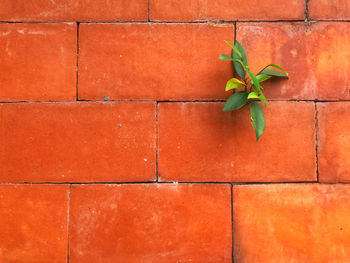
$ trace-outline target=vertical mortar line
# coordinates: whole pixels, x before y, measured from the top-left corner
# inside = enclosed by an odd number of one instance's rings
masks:
[[[234,217],[233,200],[233,185],[231,182],[231,224],[232,232],[231,230],[232,236],[232,249],[231,247],[232,251],[232,263],[234,263]]]
[[[79,32],[80,24],[81,23],[77,22],[77,37],[76,44],[77,42],[76,58],[76,101],[78,101],[79,100],[78,95],[78,75],[79,59]]]
[[[156,165],[155,169],[156,177],[156,182],[160,181],[159,180],[158,171],[158,156],[159,140],[159,125],[158,108],[159,103],[157,100],[156,105]]]
[[[148,0],[147,13],[147,17],[149,23],[150,21],[150,0]]]
[[[305,17],[305,22],[309,22],[309,0],[305,0],[305,13],[304,11]]]
[[[234,22],[233,24],[234,28],[234,33],[233,31],[234,35],[234,45],[237,39],[237,22]],[[238,77],[236,75],[235,69],[233,65],[233,63],[231,63],[232,69],[232,73],[234,77]],[[234,93],[237,91],[233,90],[233,94]]]
[[[234,27],[234,44],[236,42],[237,38],[237,22],[235,22],[233,23]]]
[[[236,22],[238,21],[234,22],[234,44],[236,43],[237,39],[237,28],[238,22]],[[233,77],[237,78],[238,76],[239,78],[238,74],[235,69],[234,63],[231,63],[232,70],[233,74]],[[238,92],[234,89],[233,92],[234,93]],[[233,57],[233,54],[232,55]]]
[[[70,210],[71,188],[71,184],[69,184],[68,198],[67,215],[67,246],[67,263],[71,262],[70,261],[70,257],[69,259],[70,253]]]
[[[318,137],[319,139],[318,132],[319,128],[318,117],[318,112],[317,103],[316,101],[314,102],[315,108],[315,146],[316,164],[316,168],[317,182],[319,182],[319,170],[318,153]]]

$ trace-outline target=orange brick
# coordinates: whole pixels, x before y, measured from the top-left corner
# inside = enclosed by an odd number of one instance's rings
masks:
[[[0,185],[0,227],[1,231],[0,238],[0,262],[15,262],[38,263],[44,263],[48,262],[63,263],[67,262],[66,256],[67,256],[68,233],[67,232],[68,186],[60,185]]]
[[[231,262],[232,244],[231,211],[230,198],[230,185],[217,185],[163,184],[159,185],[151,184],[139,184],[137,185],[95,185],[73,186],[71,195],[70,248],[70,263],[83,262],[181,262]]]
[[[287,185],[278,184],[272,185],[238,186],[234,188],[234,255],[236,263],[255,262],[263,263],[278,262],[318,263],[339,262],[348,262],[350,255],[350,186],[346,185],[292,184]]]
[[[303,23],[238,23],[237,28],[237,39],[246,47],[251,68],[255,74],[267,64],[271,62],[276,63],[286,68],[290,75],[290,79],[264,85],[267,97],[275,99],[318,99],[337,100],[350,99],[350,80],[348,76],[350,69],[350,25],[347,23],[338,23],[318,22],[310,25]]]
[[[315,119],[314,104],[303,102],[269,102],[264,112],[266,120],[266,127],[265,132],[258,142],[255,141],[255,134],[250,121],[249,106],[238,111],[230,112],[222,112],[223,103],[161,103],[159,107],[159,165],[160,181],[235,181],[240,182],[269,181],[311,181],[316,179],[314,134]]]
[[[0,11],[0,20],[5,21],[115,21],[119,20],[126,21],[136,21],[147,20],[148,6],[148,0],[130,0],[126,1],[118,0],[96,0],[92,1],[88,0],[54,0],[33,0],[29,1],[25,0],[1,0]]]
[[[229,0],[180,0],[176,1],[158,0],[150,0],[150,16],[151,20],[170,21],[185,21],[222,20],[230,21],[235,20],[281,20],[286,19],[290,20],[295,19],[304,19],[305,2],[301,0],[286,1],[280,0],[268,0],[264,1],[254,0],[239,0],[233,2]]]
[[[340,20],[345,19],[350,19],[350,2],[347,0],[309,0],[309,15],[311,19],[336,19]]]
[[[0,24],[0,49],[3,51],[0,55],[0,70],[1,74],[0,81],[0,101],[26,101],[59,100],[75,100],[76,92],[76,25],[72,24]]]
[[[350,106],[350,102],[334,102],[330,103],[317,103],[319,124],[319,140],[318,144],[319,166],[319,173],[320,181],[325,182],[350,182],[350,136],[349,132],[350,128],[350,119],[349,114]]]
[[[225,44],[224,40],[234,41],[233,25],[223,24],[110,24],[87,24],[80,27],[79,79],[79,98],[86,99],[101,99],[107,95],[112,99],[146,99],[169,100],[218,99],[226,97],[224,90],[227,81],[232,75],[232,64],[218,60],[220,52],[230,52],[230,47]]]
[[[42,103],[6,104],[0,105],[0,162],[0,182],[84,182],[97,181],[101,182],[122,181],[145,181],[155,179],[155,151],[156,137],[155,114],[155,103],[141,102],[126,102],[106,103],[82,102],[80,103]]]

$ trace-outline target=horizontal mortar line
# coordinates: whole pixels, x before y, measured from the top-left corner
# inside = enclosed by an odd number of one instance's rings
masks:
[[[183,184],[203,184],[226,185],[231,185],[235,186],[244,185],[259,185],[282,184],[350,184],[350,183],[340,182],[336,182],[332,183],[326,182],[326,183],[314,181],[288,181],[266,182],[227,182],[205,181],[202,182],[198,181],[178,181],[180,182],[174,181],[146,181],[144,182],[0,182],[0,185],[134,185],[143,184],[147,185],[158,184],[170,185]]]
[[[19,103],[17,104],[24,103],[77,103],[94,102],[106,102],[104,103],[113,102],[154,102],[154,103],[158,101],[154,100],[134,100],[130,99],[120,100],[87,100],[80,99],[76,100],[72,100],[56,101],[0,101],[0,104],[14,104]]]
[[[306,21],[305,19],[299,19],[289,20],[291,19],[283,20],[280,19],[276,20],[206,20],[184,21],[170,21],[154,20],[124,21],[117,20],[113,21],[81,21],[77,20],[71,21],[70,20],[64,21],[0,21],[0,24],[7,24],[5,23],[12,24],[64,24],[68,23],[72,24],[76,23],[87,24],[153,24],[151,23],[158,24],[162,24],[160,23],[169,24],[196,24],[215,23],[219,24],[226,23],[262,23],[269,22],[276,23],[291,22],[289,23],[298,22],[310,23],[321,22],[350,22],[350,19],[310,19]]]
[[[350,22],[350,19],[343,19],[345,20],[337,19],[311,19],[308,21],[313,22],[346,22],[346,23]]]
[[[316,100],[306,99],[267,99],[267,102],[305,102],[316,103],[335,102],[350,102],[350,98],[349,100],[322,100],[314,99]],[[184,103],[203,102],[226,102],[226,99],[215,99],[213,100],[157,100],[157,103]],[[138,101],[136,100],[131,100],[134,101]]]
[[[342,100],[325,100],[313,99],[315,100],[309,99],[267,99],[268,102],[305,102],[320,103],[337,102],[350,102],[350,99]]]
[[[0,21],[0,24],[61,24],[72,23],[91,24],[205,24],[207,23],[217,24],[248,23],[290,23],[301,22],[305,23],[328,22],[350,22],[350,19],[343,19],[345,20],[337,19],[310,19],[306,21],[305,19],[288,19],[284,20],[278,19],[276,20],[212,20],[178,21],[155,20],[125,21],[116,20],[114,21],[81,21],[77,20],[71,21],[70,20],[64,21]]]
[[[131,21],[117,21],[119,20],[113,21],[95,21],[97,22],[89,21],[68,20],[66,21],[0,21],[0,24],[6,24],[4,23],[13,24],[63,24],[70,23],[68,24],[83,23],[148,23],[148,21],[147,20]]]
[[[311,180],[313,181],[284,181],[268,182],[264,181],[260,182],[257,181],[253,182],[232,182],[232,184],[233,186],[238,185],[262,185],[279,184],[318,184],[320,183],[316,180]]]
[[[224,102],[227,100],[219,99],[215,99],[209,100],[211,99],[205,100],[206,99],[200,100],[201,99],[197,100],[199,99],[195,100],[157,100],[157,103],[197,103],[195,102],[202,103],[219,102]]]
[[[144,102],[165,103],[197,103],[226,102],[226,99],[209,99],[181,100],[146,100],[148,99],[142,100],[129,99],[115,100],[84,100],[81,99],[77,100],[55,101],[0,101],[0,105],[3,104],[17,104],[44,103],[77,103],[100,102],[106,103],[121,102]],[[322,100],[314,99],[316,100],[306,99],[267,99],[268,102],[308,102],[319,103],[346,102],[350,102],[350,99],[344,100]]]
[[[125,21],[114,21],[110,22],[108,21],[104,22],[94,21],[89,21],[81,22],[79,23],[86,24],[207,24],[205,23],[212,24],[221,24],[225,23],[229,24],[234,23],[234,21],[214,20],[209,20],[189,21],[153,21],[152,20],[148,21],[131,22]]]
[[[0,101],[0,104],[14,104],[19,103],[17,104],[24,103],[61,103],[74,102],[78,102],[75,100],[65,100],[63,101]]]
[[[278,22],[305,22],[305,20],[303,19],[297,19],[295,20],[203,20],[183,21],[174,21],[160,20],[140,21],[136,22],[124,21],[79,21],[80,23],[93,24],[99,24],[122,23],[120,24],[127,23],[143,23],[148,24],[146,23],[163,24],[203,24],[207,23],[222,24],[226,23],[230,24],[238,22]]]
[[[79,102],[107,102],[105,103],[112,102],[148,102],[161,103],[165,103],[172,102],[177,103],[182,102],[180,103],[199,102],[224,102],[227,100],[221,99],[201,99],[183,100],[158,100],[146,99],[142,100],[134,99],[119,99],[112,100],[114,99],[104,100],[92,100],[84,99],[80,99],[76,101]]]
[[[231,184],[231,182],[187,182],[167,181],[148,181],[128,182],[116,182],[110,181],[112,182],[105,181],[107,182],[0,182],[0,184],[15,184],[13,185],[20,184],[42,184],[63,185],[69,184],[74,185],[82,185],[99,184],[103,184],[101,185],[108,184],[106,185],[111,184],[117,185],[122,184]]]

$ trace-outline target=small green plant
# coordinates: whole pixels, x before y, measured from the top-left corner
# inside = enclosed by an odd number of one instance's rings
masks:
[[[242,45],[237,40],[234,45],[227,41],[225,41],[232,49],[232,57],[224,54],[220,55],[220,60],[232,60],[234,68],[240,79],[234,78],[228,79],[225,90],[227,91],[239,89],[244,87],[244,89],[234,93],[228,98],[222,111],[230,111],[239,109],[245,105],[250,104],[251,123],[255,131],[257,141],[264,132],[265,128],[265,120],[263,112],[260,106],[256,101],[259,100],[266,106],[266,99],[262,91],[263,89],[260,84],[260,83],[273,77],[281,77],[288,78],[288,73],[281,67],[275,64],[269,64],[265,67],[255,76],[249,69],[247,55]]]

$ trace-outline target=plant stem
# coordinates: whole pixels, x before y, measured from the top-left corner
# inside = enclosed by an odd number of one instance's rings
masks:
[[[268,67],[270,66],[269,65],[265,66],[262,70],[261,69],[257,75],[259,75],[262,71]]]

